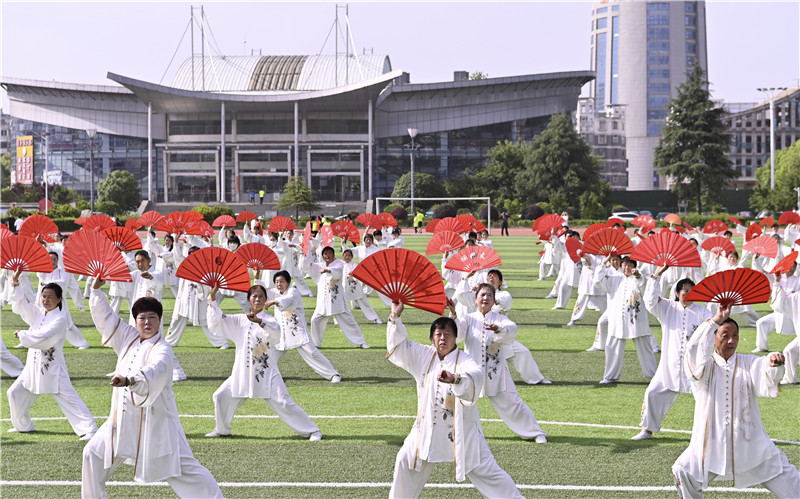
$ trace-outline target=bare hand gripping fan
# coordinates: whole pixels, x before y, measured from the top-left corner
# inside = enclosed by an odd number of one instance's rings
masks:
[[[769,258],[775,258],[778,254],[779,249],[777,241],[772,236],[762,234],[762,235],[752,239],[744,243],[743,249],[757,255],[763,255]]]
[[[672,267],[702,267],[701,259],[698,251],[691,242],[676,232],[668,231],[659,233],[648,237],[636,246],[630,256],[635,261],[659,266],[668,265]]]
[[[700,247],[717,255],[726,255],[731,251],[735,250],[734,244],[728,239],[722,236],[714,236],[704,240]]]
[[[431,255],[440,254],[455,250],[464,247],[465,243],[461,236],[452,231],[441,231],[433,236],[429,241],[426,248],[426,255]]]
[[[583,248],[583,244],[576,238],[572,237],[568,237],[565,243],[566,248],[569,256],[573,263],[576,263],[580,260],[584,253]]]
[[[102,234],[110,240],[116,247],[122,251],[130,251],[142,249],[141,239],[137,236],[129,228],[115,226],[106,229],[102,231]]]
[[[108,228],[117,226],[113,219],[103,214],[97,214],[88,218],[86,222],[83,224],[82,229],[93,230],[100,232]]]
[[[67,240],[64,246],[63,255],[64,269],[68,272],[83,275],[98,277],[102,280],[124,282],[133,282],[129,270],[118,248],[104,235],[94,230],[86,230],[82,229],[72,234]]]
[[[279,270],[281,267],[280,261],[274,251],[265,245],[260,243],[248,243],[239,247],[235,253],[245,264],[247,268],[255,270]]]
[[[696,284],[686,296],[685,301],[718,303],[722,306],[731,305],[743,305],[769,302],[771,290],[769,281],[765,274],[749,268],[737,268],[712,274]]]
[[[634,249],[633,243],[625,233],[612,227],[608,227],[598,231],[585,240],[583,248],[584,253],[598,255],[626,255],[631,253]]]
[[[400,302],[406,305],[440,315],[444,312],[447,300],[441,276],[434,265],[426,258],[415,251],[399,248],[390,248],[373,254],[361,261],[351,275],[390,299],[394,302]]]
[[[492,248],[473,246],[463,248],[449,259],[444,268],[464,272],[471,272],[500,266],[502,262],[498,254]]]
[[[243,260],[227,249],[216,247],[207,247],[193,252],[185,258],[178,268],[175,275],[180,278],[195,282],[211,287],[217,286],[221,289],[227,289],[246,292],[251,288],[249,273]]]
[[[461,234],[468,232],[469,228],[464,225],[460,220],[454,217],[446,217],[438,221],[433,230],[434,234],[447,230]]]
[[[0,245],[0,265],[5,269],[15,271],[21,267],[23,271],[48,273],[53,272],[52,262],[48,252],[40,243],[29,237],[13,235],[9,235],[2,240],[2,245]]]
[[[284,232],[288,230],[292,230],[292,231],[296,229],[296,224],[290,219],[286,217],[280,216],[276,216],[270,220],[267,231],[271,233],[273,232],[280,233]]]
[[[25,236],[34,239],[39,237],[46,242],[54,242],[55,240],[52,236],[59,232],[58,228],[54,222],[47,216],[39,214],[34,214],[25,219],[18,232],[18,236]]]

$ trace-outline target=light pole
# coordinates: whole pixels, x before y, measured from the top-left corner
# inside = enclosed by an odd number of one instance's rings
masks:
[[[87,129],[86,132],[90,139],[90,210],[93,215],[94,212],[94,178],[93,161],[94,139],[96,135],[97,130],[93,128],[91,129]]]
[[[771,87],[769,88],[757,88],[757,90],[764,93],[769,97],[770,127],[770,170],[771,174],[770,189],[774,191],[775,185],[775,126],[774,105],[774,101],[777,94],[787,89],[784,87]]]
[[[411,171],[411,176],[410,180],[411,184],[410,194],[411,200],[411,215],[413,218],[416,214],[415,209],[415,200],[414,202],[415,194],[415,146],[414,139],[418,133],[418,129],[414,128],[408,128],[408,132],[411,138],[410,159]]]
[[[49,190],[48,186],[49,182],[48,176],[49,156],[48,133],[45,131],[39,135],[44,139],[45,153],[45,162],[43,174],[43,180],[45,184],[45,215],[49,215]]]

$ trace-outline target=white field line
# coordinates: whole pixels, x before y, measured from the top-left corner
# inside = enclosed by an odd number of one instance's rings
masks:
[[[391,487],[391,482],[220,482],[219,486],[223,488],[287,487],[328,488],[387,488]],[[570,485],[539,485],[517,484],[517,489],[530,490],[561,490],[584,491],[639,492],[674,491],[674,486],[646,486],[642,487],[628,486],[592,486]],[[9,486],[81,486],[81,481],[25,481],[3,480],[0,485]],[[730,487],[712,487],[705,490],[712,492],[721,492],[730,493],[734,492],[749,493],[769,493],[769,490],[761,488],[738,489]],[[117,487],[141,486],[164,487],[169,485],[165,482],[145,483],[133,482],[107,482],[106,486]],[[453,489],[470,489],[475,487],[467,482],[458,484],[426,484],[424,488]]]
[[[412,419],[416,416],[406,415],[311,415],[311,419]],[[640,430],[641,428],[637,426],[611,425],[601,424],[570,422],[546,421],[537,421],[542,425],[571,426],[629,430]],[[233,418],[242,419],[278,419],[278,415],[237,415]],[[67,420],[62,416],[60,417],[46,417],[32,418],[33,421],[50,421]],[[195,418],[210,419],[214,417],[213,415],[180,415],[180,417],[186,419]],[[800,441],[773,439],[773,442],[782,444],[795,445],[800,445]],[[670,433],[692,434],[690,430],[662,429],[661,432]],[[483,422],[502,423],[501,419],[486,418],[480,420]],[[96,420],[107,419],[107,416],[94,416]],[[10,422],[10,418],[2,418],[0,422]]]

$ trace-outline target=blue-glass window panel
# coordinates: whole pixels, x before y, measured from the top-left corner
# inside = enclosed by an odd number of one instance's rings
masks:
[[[685,5],[685,11],[688,12],[695,12],[696,10],[696,6],[694,2],[686,2]]]
[[[661,65],[669,65],[669,55],[647,55],[647,62],[648,66]]]
[[[659,10],[669,10],[669,4],[667,3],[648,3],[647,8],[648,11]]]
[[[610,99],[612,104],[618,104],[618,99],[619,49],[619,31],[620,25],[619,16],[614,16],[612,19],[611,64],[611,92]]]
[[[602,8],[598,8],[596,12],[598,13],[598,14],[607,12],[608,10],[608,8],[606,7],[600,7]]]
[[[654,82],[647,84],[647,88],[648,94],[653,93],[670,93],[670,83],[666,82]]]
[[[696,17],[694,16],[685,16],[685,25],[690,26],[695,26],[696,24]]]
[[[662,123],[648,123],[647,126],[647,135],[650,136],[659,136],[661,135]]]
[[[660,109],[658,110],[648,110],[647,113],[647,119],[650,120],[664,120],[668,114],[667,110]]]
[[[694,43],[686,43],[686,52],[690,54],[694,54],[696,51],[696,44]]]
[[[649,40],[660,39],[664,39],[669,40],[669,28],[647,28],[647,39]]]
[[[607,33],[598,33],[596,39],[596,50],[595,55],[596,59],[595,63],[596,73],[596,89],[595,96],[597,109],[603,109],[605,105],[606,67]]]
[[[614,5],[613,7],[612,5],[612,12],[619,11],[619,7],[618,5]]]
[[[604,17],[596,19],[596,29],[603,29],[607,28],[608,20],[608,18]]]
[[[670,76],[669,69],[648,69],[648,79],[668,79]]]
[[[693,30],[686,30],[685,37],[688,40],[695,40],[696,38],[696,32]]]
[[[647,16],[647,25],[650,26],[656,25],[665,26],[669,24],[669,16],[666,14],[652,14]]]
[[[695,62],[695,57],[692,57],[690,56],[686,58],[686,63],[687,67],[691,67],[694,66]]]
[[[660,41],[647,41],[647,52],[669,52],[669,41],[666,40]]]
[[[647,101],[648,109],[665,108],[669,101],[669,96],[664,96],[658,95],[656,96],[652,96],[648,97]]]

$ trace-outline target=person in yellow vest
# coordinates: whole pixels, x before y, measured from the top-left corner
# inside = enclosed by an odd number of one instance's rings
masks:
[[[418,233],[424,219],[424,215],[421,211],[417,210],[417,212],[413,220],[414,234]]]
[[[259,192],[260,201],[260,205],[263,205],[264,198],[266,193],[264,188],[262,188]]]

